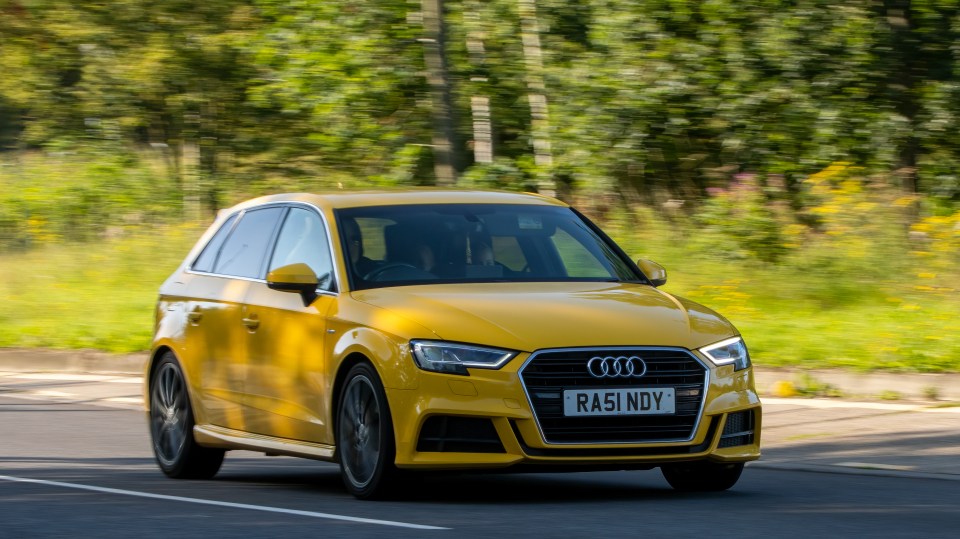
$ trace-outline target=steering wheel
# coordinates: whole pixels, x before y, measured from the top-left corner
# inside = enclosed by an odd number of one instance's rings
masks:
[[[411,264],[402,262],[389,262],[367,273],[363,278],[369,281],[377,281],[388,271],[402,268],[418,270],[420,269]]]

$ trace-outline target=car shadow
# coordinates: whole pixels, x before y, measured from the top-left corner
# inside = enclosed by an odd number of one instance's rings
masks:
[[[580,504],[585,502],[661,500],[668,498],[711,499],[721,495],[729,500],[731,496],[748,498],[760,493],[736,489],[723,493],[690,493],[674,491],[665,481],[657,469],[645,471],[548,473],[430,472],[403,473],[397,480],[397,487],[383,501],[443,504],[500,505],[504,503],[533,505],[545,503],[567,502]],[[313,463],[252,468],[241,463],[229,464],[225,461],[224,469],[214,480],[233,483],[281,485],[302,492],[347,495],[337,466],[326,463]]]
[[[545,473],[433,472],[404,474],[397,478],[396,488],[382,502],[452,505],[530,505],[564,503],[574,504],[675,499],[717,499],[746,501],[763,493],[751,489],[737,488],[721,493],[685,493],[672,490],[662,478],[657,469],[645,471]],[[228,454],[221,471],[211,480],[172,480],[163,476],[152,458],[77,458],[0,456],[0,466],[6,475],[156,492],[190,491],[202,485],[208,493],[220,485],[231,492],[238,489],[271,487],[286,498],[297,499],[314,496],[353,499],[345,490],[338,467],[333,464],[288,457],[231,458]]]

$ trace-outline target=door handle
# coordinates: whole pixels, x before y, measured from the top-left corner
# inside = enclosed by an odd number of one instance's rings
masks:
[[[258,328],[260,323],[259,319],[255,315],[250,317],[242,319],[242,323],[250,330],[254,330]]]

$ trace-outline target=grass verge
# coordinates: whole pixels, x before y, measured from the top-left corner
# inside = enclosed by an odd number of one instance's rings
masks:
[[[960,327],[960,302],[955,291],[917,285],[923,278],[858,281],[854,274],[839,293],[834,278],[804,271],[795,265],[766,266],[746,261],[721,260],[704,255],[693,248],[651,233],[635,234],[614,225],[613,234],[630,254],[654,259],[668,267],[670,278],[664,290],[697,301],[722,313],[742,330],[757,365],[929,372],[960,372]],[[0,347],[92,348],[113,352],[131,352],[147,349],[152,331],[153,309],[158,287],[174,269],[202,231],[202,226],[140,228],[122,237],[96,243],[49,245],[20,254],[4,254],[0,262]]]
[[[140,230],[127,236],[95,243],[47,245],[24,253],[5,254],[0,257],[0,297],[5,298],[0,307],[0,347],[39,347],[61,349],[89,348],[121,353],[146,350],[149,346],[153,328],[154,307],[159,285],[176,267],[202,231],[199,227],[164,227]]]

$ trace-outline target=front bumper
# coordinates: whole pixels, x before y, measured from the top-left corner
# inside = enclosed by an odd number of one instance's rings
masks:
[[[651,468],[663,463],[707,459],[720,462],[744,462],[760,458],[761,404],[755,389],[752,368],[734,372],[732,366],[707,366],[706,390],[696,426],[689,439],[635,443],[547,443],[529,401],[519,372],[528,357],[519,357],[501,370],[471,369],[469,377],[426,372],[422,373],[419,386],[416,390],[387,390],[396,435],[396,463],[398,467],[420,469],[460,469],[550,467],[579,468]]]

